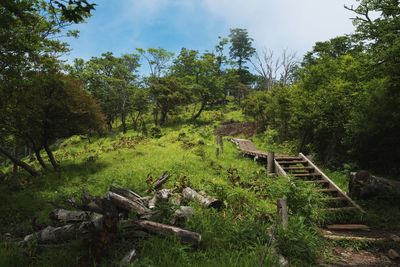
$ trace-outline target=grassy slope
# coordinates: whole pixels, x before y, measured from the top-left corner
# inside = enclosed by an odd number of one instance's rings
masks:
[[[32,231],[30,222],[33,217],[38,217],[38,223],[48,223],[48,213],[53,207],[47,201],[61,203],[65,198],[73,196],[79,198],[83,188],[87,188],[93,195],[103,195],[112,184],[130,188],[142,194],[146,189],[146,178],[149,173],[156,176],[167,170],[174,175],[165,187],[173,187],[179,184],[185,176],[193,188],[205,191],[224,200],[227,208],[221,213],[196,207],[196,215],[182,227],[202,233],[202,247],[198,250],[191,249],[170,238],[164,239],[156,237],[135,242],[130,239],[121,239],[108,249],[103,265],[111,266],[120,260],[125,252],[134,245],[138,249],[139,258],[135,266],[257,266],[265,252],[264,245],[268,240],[268,230],[272,225],[271,218],[275,212],[276,199],[286,194],[293,204],[292,219],[288,232],[279,234],[278,249],[295,264],[307,266],[318,257],[318,246],[322,245],[315,233],[305,221],[319,216],[315,207],[315,198],[309,188],[289,184],[286,178],[266,178],[264,166],[240,156],[232,143],[225,142],[225,151],[220,157],[216,157],[215,152],[216,147],[213,131],[220,121],[243,120],[240,111],[210,111],[202,115],[203,121],[195,125],[178,124],[163,129],[161,138],[153,138],[131,131],[124,135],[116,134],[91,140],[79,137],[73,137],[63,142],[55,152],[56,157],[62,162],[62,174],[47,173],[38,178],[30,178],[23,175],[0,186],[0,233],[10,232],[21,236]],[[0,266],[75,266],[86,253],[80,242],[71,242],[65,248],[40,250],[35,245],[28,249],[11,248],[2,246],[0,250]],[[245,187],[234,185],[229,182],[228,169],[236,169],[242,183],[252,186]],[[345,181],[344,173],[329,173],[338,181]],[[275,259],[268,256],[265,261],[266,266],[272,266]],[[263,149],[261,140],[256,138],[257,145]]]
[[[203,234],[203,249],[194,252],[172,239],[162,239],[155,237],[137,244],[140,257],[139,266],[182,266],[186,265],[203,266],[221,265],[228,266],[254,266],[260,258],[255,256],[260,251],[267,238],[266,225],[255,218],[275,211],[274,201],[258,199],[254,192],[229,185],[227,177],[229,168],[235,168],[243,181],[251,181],[256,173],[263,173],[264,168],[255,162],[239,156],[235,147],[226,141],[224,154],[217,158],[215,154],[214,125],[212,116],[220,116],[220,114],[210,114],[209,123],[199,125],[177,126],[163,129],[163,136],[159,138],[151,138],[132,131],[124,135],[120,134],[91,140],[73,137],[63,142],[55,152],[56,157],[62,162],[62,174],[48,173],[38,178],[30,178],[24,175],[0,187],[0,233],[10,232],[14,234],[21,235],[31,232],[31,218],[38,217],[38,223],[48,223],[48,213],[53,207],[46,202],[53,201],[60,203],[67,197],[80,197],[83,188],[87,188],[93,195],[103,195],[111,184],[129,188],[142,193],[146,190],[146,177],[149,173],[156,176],[167,170],[174,175],[165,187],[171,187],[185,176],[193,187],[224,198],[228,208],[222,213],[197,208],[196,216],[184,226]],[[73,242],[64,249],[48,249],[40,253],[33,247],[29,258],[22,250],[12,250],[3,248],[0,252],[0,266],[13,266],[24,265],[28,262],[34,266],[75,266],[78,256],[82,254],[79,243]],[[109,250],[108,260],[103,264],[112,266],[113,260],[121,259],[122,253],[133,245],[125,242],[123,247],[117,245]],[[224,119],[237,118],[238,113],[232,112]],[[10,260],[11,256],[22,262]]]

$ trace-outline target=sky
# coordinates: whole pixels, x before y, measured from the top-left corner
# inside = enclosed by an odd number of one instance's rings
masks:
[[[117,55],[135,52],[135,48],[161,47],[173,52],[178,53],[182,47],[201,51],[212,50],[218,41],[218,36],[229,36],[229,28],[246,28],[254,41],[254,47],[259,50],[266,48],[271,50],[278,54],[284,49],[295,52],[299,59],[318,41],[324,41],[337,36],[353,32],[354,28],[350,19],[352,15],[348,10],[344,9],[344,5],[356,4],[356,0],[91,0],[97,4],[96,9],[86,23],[74,27],[80,31],[80,37],[76,39],[68,39],[73,52],[66,56],[68,60],[78,57],[86,60],[93,56],[98,56],[105,52],[110,51]]]

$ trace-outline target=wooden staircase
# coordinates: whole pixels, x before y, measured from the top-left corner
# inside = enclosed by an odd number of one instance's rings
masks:
[[[338,211],[360,211],[364,213],[365,211],[358,205],[344,192],[308,158],[300,152],[298,156],[278,156],[274,158],[275,172],[279,175],[291,177],[295,179],[303,180],[306,183],[315,185],[317,191],[326,196],[328,205],[327,211],[337,212]],[[243,154],[259,158],[267,158],[268,153],[259,151],[250,140],[233,138],[230,140],[236,144],[238,148]]]
[[[364,212],[364,210],[358,205],[344,192],[325,174],[309,159],[304,154],[300,153],[297,157],[276,157],[274,163],[278,174],[293,177],[293,178],[302,180],[307,183],[315,185],[317,189],[316,190],[326,196],[328,204],[327,211],[350,211],[354,210]]]

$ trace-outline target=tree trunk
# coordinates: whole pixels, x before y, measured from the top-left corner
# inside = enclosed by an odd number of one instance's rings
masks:
[[[50,219],[63,222],[69,223],[73,223],[86,221],[91,220],[92,216],[92,214],[88,212],[82,211],[73,211],[61,209],[54,209],[56,210],[51,211],[49,215]]]
[[[195,200],[200,203],[203,207],[207,208],[211,207],[212,208],[219,209],[222,207],[223,203],[223,202],[217,199],[206,197],[198,193],[194,190],[189,187],[186,187],[183,191],[182,193],[184,198],[191,200]]]
[[[164,110],[162,110],[161,113],[160,121],[160,125],[165,125],[167,121],[168,111]]]
[[[201,240],[201,234],[197,233],[180,228],[173,226],[163,224],[146,220],[140,220],[136,222],[136,224],[150,232],[166,236],[169,235],[175,235],[182,243],[195,245],[199,245],[199,244]]]
[[[41,156],[40,150],[36,149],[34,151],[36,158],[43,169],[46,170],[48,169],[46,164]]]
[[[122,111],[121,115],[121,119],[123,131],[123,133],[126,133],[127,132],[126,117],[125,111]]]
[[[59,167],[57,162],[56,159],[55,159],[53,154],[47,143],[48,142],[45,142],[44,147],[45,150],[53,167],[55,171],[59,170]]]
[[[14,156],[1,146],[0,147],[0,153],[4,155],[6,157],[12,162],[20,167],[29,173],[33,176],[38,176],[39,174],[38,172],[29,165],[26,163],[14,157]]]
[[[158,118],[158,112],[157,108],[154,108],[153,113],[153,120],[155,125],[159,125]]]
[[[400,182],[379,177],[371,175],[368,171],[360,171],[356,173],[351,173],[350,177],[349,186],[349,194],[351,197],[365,199],[369,199],[372,197],[377,197],[400,198]]]
[[[203,101],[199,110],[196,114],[192,116],[191,120],[193,120],[193,121],[197,119],[201,114],[205,107],[206,107],[207,101]]]
[[[109,193],[108,191],[108,197],[112,202],[114,205],[122,209],[129,211],[134,211],[138,214],[140,215],[144,215],[150,212],[144,205],[135,201],[130,200],[127,198],[115,193],[110,191]]]
[[[108,130],[111,131],[112,129],[112,121],[110,120],[107,121]]]

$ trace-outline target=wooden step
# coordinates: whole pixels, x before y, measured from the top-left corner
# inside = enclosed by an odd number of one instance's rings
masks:
[[[356,211],[356,210],[358,211],[359,209],[355,207],[346,206],[346,207],[329,208],[326,208],[322,210],[333,212],[348,211]]]
[[[329,181],[322,179],[320,180],[310,180],[304,181],[305,183],[310,184],[329,184]]]
[[[329,202],[337,202],[344,201],[348,201],[348,199],[344,197],[330,197],[325,199]]]
[[[318,189],[315,191],[319,192],[324,193],[334,192],[338,192],[337,189],[333,188],[324,188],[322,189]]]
[[[328,224],[327,229],[335,231],[370,231],[371,229],[367,225],[357,224],[332,224],[334,225],[329,225]]]
[[[284,167],[282,168],[286,171],[297,170],[295,171],[300,170],[314,170],[314,167],[306,166],[296,166],[298,167],[294,166],[296,167]]]
[[[303,160],[295,160],[291,161],[277,161],[280,165],[284,165],[297,164],[307,164],[307,161]]]
[[[287,161],[300,160],[304,160],[300,157],[276,157],[275,159],[278,161]]]
[[[295,177],[319,177],[322,175],[318,173],[292,173],[294,174],[289,174]]]

